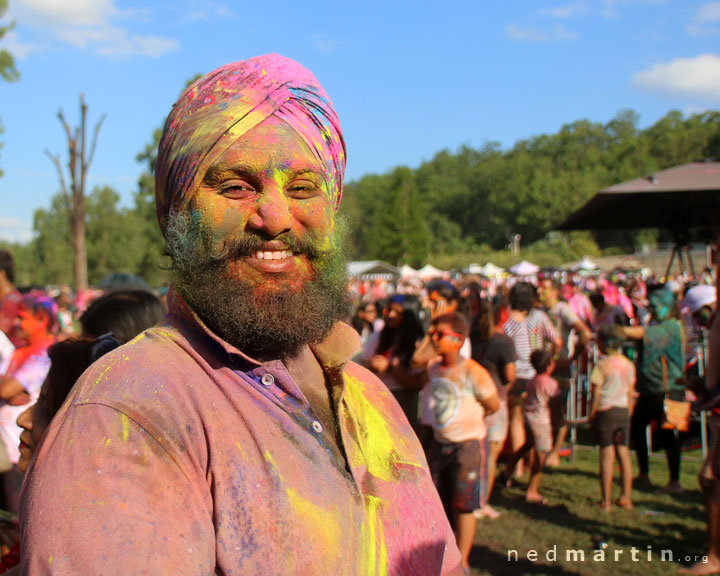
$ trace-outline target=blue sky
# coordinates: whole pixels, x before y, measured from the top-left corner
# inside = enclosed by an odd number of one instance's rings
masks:
[[[627,107],[640,114],[640,127],[649,126],[672,109],[689,114],[720,107],[720,2],[685,0],[577,0],[401,2],[259,2],[182,0],[143,2],[120,0],[12,0],[3,24],[15,19],[16,28],[0,45],[15,54],[21,77],[15,84],[0,83],[0,115],[4,128],[0,158],[0,238],[25,241],[31,237],[33,211],[48,204],[59,188],[57,173],[44,151],[66,155],[63,131],[56,115],[61,107],[73,127],[79,120],[79,94],[84,93],[89,109],[89,128],[105,113],[88,187],[108,184],[118,191],[129,206],[141,167],[134,159],[160,125],[188,78],[226,63],[273,51],[294,58],[312,70],[331,96],[340,116],[348,146],[348,180],[403,164],[415,167],[441,149],[498,142],[505,148],[534,135],[557,132],[563,124],[586,118],[603,124]]]

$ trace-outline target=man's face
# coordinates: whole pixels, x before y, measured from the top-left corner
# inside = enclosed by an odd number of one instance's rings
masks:
[[[538,295],[540,302],[544,305],[554,305],[557,301],[559,296],[558,291],[550,280],[544,280],[539,283],[538,288]]]
[[[324,173],[307,145],[292,128],[280,120],[270,117],[238,140],[209,167],[200,186],[183,212],[171,218],[167,232],[168,242],[175,266],[174,284],[203,320],[229,342],[242,350],[260,357],[294,355],[303,344],[318,342],[326,336],[335,321],[346,312],[346,274],[333,212],[328,198]]]
[[[227,275],[268,289],[280,283],[297,288],[312,276],[312,267],[309,257],[302,248],[303,243],[311,242],[320,252],[329,250],[334,223],[333,213],[328,197],[324,173],[314,155],[300,136],[282,120],[270,117],[238,140],[211,165],[190,204],[191,214],[205,232],[211,253],[221,253],[240,243],[242,254],[228,263]]]

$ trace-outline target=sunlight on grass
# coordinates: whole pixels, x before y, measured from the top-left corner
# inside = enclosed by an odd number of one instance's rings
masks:
[[[600,491],[598,473],[598,454],[592,449],[577,450],[575,462],[564,461],[561,467],[547,472],[542,479],[541,490],[548,500],[548,506],[530,505],[524,501],[525,483],[509,488],[496,487],[490,502],[503,514],[498,520],[479,520],[474,547],[470,559],[473,575],[522,575],[526,574],[571,575],[640,575],[647,576],[673,574],[683,565],[691,564],[705,552],[706,544],[704,508],[696,476],[702,463],[699,451],[683,453],[681,482],[686,491],[679,495],[656,495],[653,488],[633,487],[634,510],[626,510],[616,507],[609,513],[599,509]],[[656,488],[667,483],[667,467],[663,455],[657,455],[651,459],[651,477]],[[596,540],[607,542],[603,561],[596,551]],[[567,551],[584,551],[585,560],[573,559],[573,552],[567,558]],[[508,550],[517,550],[517,559],[508,560]],[[535,561],[528,560],[528,551],[538,553]],[[672,552],[672,562],[665,551],[665,561],[660,558],[663,550]],[[616,469],[616,498],[618,494],[619,473]]]

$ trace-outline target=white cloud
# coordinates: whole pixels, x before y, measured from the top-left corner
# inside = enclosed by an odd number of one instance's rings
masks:
[[[566,5],[558,6],[548,9],[541,10],[540,13],[559,19],[569,19],[583,14],[588,10],[588,6],[586,2],[574,2]]]
[[[31,241],[33,232],[31,223],[26,222],[22,222],[14,218],[0,217],[0,239],[7,241],[25,243]]]
[[[708,3],[702,6],[695,17],[695,22],[701,24],[712,23],[716,23],[720,22],[720,2],[717,1]]]
[[[700,7],[692,22],[686,27],[686,31],[689,35],[698,37],[703,36],[710,36],[720,34],[720,26],[714,25],[720,23],[720,1],[715,1],[707,3]]]
[[[92,50],[103,56],[133,55],[157,57],[178,47],[178,41],[171,38],[134,34],[125,26],[120,26],[116,22],[148,21],[150,13],[147,9],[118,10],[114,0],[15,0],[17,18],[22,24],[43,32],[50,31],[56,40],[79,49]]]
[[[316,50],[324,54],[328,54],[336,51],[342,43],[342,41],[328,36],[324,34],[316,34],[311,37],[311,43]]]
[[[214,2],[205,1],[201,3],[194,1],[189,3],[188,7],[184,15],[184,19],[191,21],[209,21],[216,18],[229,19],[236,19],[238,16],[231,8],[226,5]]]
[[[657,64],[636,74],[631,82],[642,89],[667,95],[677,97],[691,98],[703,101],[720,102],[720,56],[713,54],[702,54],[692,58],[677,58],[667,62]]]
[[[564,26],[558,25],[551,29],[545,29],[534,26],[530,26],[522,27],[514,25],[508,25],[505,30],[508,37],[513,40],[523,42],[544,43],[551,42],[577,40],[578,34],[572,31],[568,31]]]
[[[21,42],[18,37],[16,32],[13,31],[8,33],[3,40],[3,49],[7,49],[13,56],[19,60],[24,60],[33,52],[37,51],[39,48],[37,45],[29,43]]]

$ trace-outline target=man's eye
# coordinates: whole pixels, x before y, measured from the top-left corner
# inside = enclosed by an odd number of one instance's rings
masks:
[[[287,189],[290,196],[294,198],[310,198],[320,194],[321,190],[314,182],[303,180],[290,183]]]
[[[249,185],[245,183],[228,182],[219,186],[220,192],[222,196],[232,199],[236,199],[245,198],[253,194],[253,188]]]

